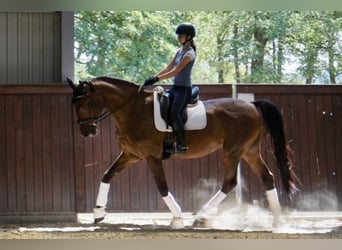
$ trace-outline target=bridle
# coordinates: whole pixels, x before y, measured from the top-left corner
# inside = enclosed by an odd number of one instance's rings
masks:
[[[77,121],[78,125],[81,125],[90,123],[94,123],[96,124],[108,117],[113,113],[116,112],[122,108],[129,102],[133,99],[135,99],[132,97],[136,97],[139,92],[136,92],[131,96],[124,102],[116,107],[112,112],[107,109],[105,112],[96,117],[92,117],[83,119],[78,119]],[[96,106],[101,107],[90,95],[89,96],[83,88],[82,90],[82,94],[73,97],[72,100],[73,103],[81,99],[86,98],[90,99],[91,102]],[[92,83],[84,82],[89,85]]]
[[[96,117],[87,118],[83,119],[78,119],[77,121],[78,125],[81,125],[91,123],[96,123],[96,124],[111,115],[111,114],[109,110],[106,110],[105,112]],[[99,107],[100,107],[94,99],[86,93],[83,94],[72,98],[72,102],[74,103],[74,102],[84,98],[89,98],[93,104]]]

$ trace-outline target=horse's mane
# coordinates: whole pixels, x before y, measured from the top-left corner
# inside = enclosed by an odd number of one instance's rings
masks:
[[[137,84],[134,83],[129,81],[124,80],[119,78],[115,78],[111,77],[101,76],[102,77],[97,77],[91,80],[93,81],[91,82],[96,81],[101,81],[112,84],[113,85],[123,85],[128,86],[128,85],[137,87]]]

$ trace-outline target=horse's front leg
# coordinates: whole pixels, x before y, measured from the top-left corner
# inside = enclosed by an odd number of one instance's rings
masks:
[[[151,170],[152,173],[154,177],[158,190],[162,197],[163,201],[164,201],[171,212],[173,216],[173,218],[171,222],[171,228],[176,229],[184,228],[184,222],[182,217],[181,216],[181,209],[179,205],[175,200],[173,196],[169,191],[165,175],[162,164],[162,159],[150,158],[148,159],[147,160],[147,164]]]
[[[129,155],[123,152],[120,153],[120,154],[111,166],[105,172],[100,184],[97,198],[96,202],[96,206],[94,209],[94,222],[95,224],[101,222],[104,218],[106,214],[105,208],[106,208],[107,203],[108,199],[108,195],[110,187],[110,181],[114,176],[118,174],[123,170],[130,166],[134,163],[138,162],[140,159],[136,158],[135,156]]]

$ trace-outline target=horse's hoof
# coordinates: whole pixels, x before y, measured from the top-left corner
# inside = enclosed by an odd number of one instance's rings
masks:
[[[272,227],[274,228],[278,228],[280,223],[279,216],[277,219],[276,216],[273,220]]]
[[[185,228],[184,223],[184,222],[183,218],[179,217],[174,217],[171,222],[171,228],[174,229],[181,229]]]
[[[100,217],[102,218],[95,218],[94,220],[94,224],[97,224],[103,221],[104,219],[104,217]]]
[[[93,209],[94,213],[94,224],[101,223],[99,222],[103,221],[107,213],[106,214],[105,207],[98,207]]]
[[[192,225],[193,227],[206,228],[210,228],[211,224],[209,219],[205,218],[198,218],[196,219],[195,219]]]

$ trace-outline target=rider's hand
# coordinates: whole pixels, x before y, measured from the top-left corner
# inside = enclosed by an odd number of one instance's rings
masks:
[[[159,81],[159,77],[157,76],[153,76],[155,77],[151,77],[144,82],[143,86],[147,86],[152,85],[157,82]]]

